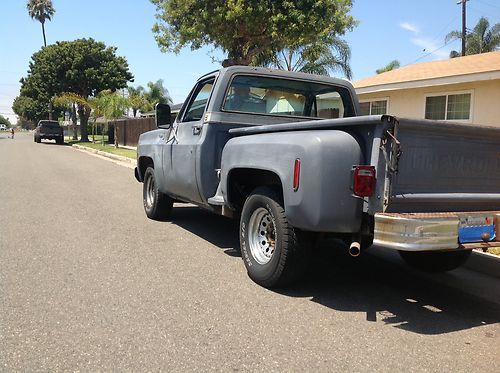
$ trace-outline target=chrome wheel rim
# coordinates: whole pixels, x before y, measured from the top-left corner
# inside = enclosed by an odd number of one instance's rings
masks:
[[[149,209],[152,205],[153,207],[154,199],[154,193],[155,185],[154,178],[151,176],[147,178],[146,185],[146,194],[145,199],[146,205]]]
[[[271,259],[274,253],[276,245],[276,228],[270,213],[264,208],[257,208],[252,214],[249,221],[248,232],[248,238],[251,255],[258,264],[267,264]]]

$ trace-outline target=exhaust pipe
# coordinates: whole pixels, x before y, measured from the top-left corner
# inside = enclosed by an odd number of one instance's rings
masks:
[[[356,241],[353,241],[350,246],[348,251],[350,256],[354,257],[358,257],[361,253],[361,246],[360,242]]]

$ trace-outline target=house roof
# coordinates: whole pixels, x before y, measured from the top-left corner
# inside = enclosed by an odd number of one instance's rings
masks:
[[[500,51],[492,52],[461,57],[444,60],[419,63],[406,66],[354,82],[354,86],[358,93],[364,93],[405,88],[414,88],[426,86],[449,84],[481,80],[500,79]]]

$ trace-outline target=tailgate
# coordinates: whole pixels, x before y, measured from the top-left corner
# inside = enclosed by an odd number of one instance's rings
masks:
[[[459,212],[500,210],[500,128],[475,126],[467,124],[423,120],[399,119],[395,128],[394,135],[400,143],[401,154],[397,163],[397,172],[390,176],[389,197],[385,212]]]

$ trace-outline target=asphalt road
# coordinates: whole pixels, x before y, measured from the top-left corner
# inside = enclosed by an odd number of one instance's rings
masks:
[[[132,170],[73,149],[48,142],[34,144],[31,135],[18,134],[13,141],[0,133],[0,371],[94,371],[99,370],[164,371],[409,371],[498,372],[500,368],[500,281],[463,269],[437,276],[422,275],[409,269],[393,254],[376,250],[357,259],[348,258],[341,246],[328,242],[322,243],[308,274],[302,283],[289,290],[269,291],[249,281],[237,251],[237,224],[222,217],[214,216],[188,205],[175,206],[173,222],[155,222],[147,219],[142,209],[142,185],[135,181]]]

